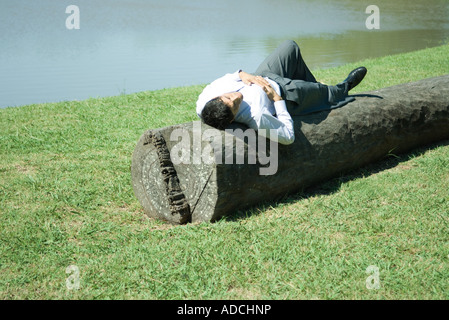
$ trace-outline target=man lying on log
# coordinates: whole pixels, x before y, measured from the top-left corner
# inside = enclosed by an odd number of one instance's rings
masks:
[[[284,42],[270,55],[265,59],[253,75],[240,70],[234,73],[226,75],[214,81],[205,88],[198,98],[196,110],[199,117],[207,124],[218,129],[224,130],[233,121],[245,124],[270,139],[270,132],[276,132],[277,141],[282,144],[291,144],[295,139],[292,116],[299,115],[340,107],[355,99],[348,96],[348,92],[360,83],[367,73],[366,67],[360,67],[353,70],[344,81],[334,86],[330,86],[317,82],[301,56],[300,49],[296,42],[290,40]]]

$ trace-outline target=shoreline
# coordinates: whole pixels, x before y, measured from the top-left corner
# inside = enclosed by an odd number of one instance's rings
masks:
[[[411,56],[429,51],[440,50],[438,49],[447,48],[449,49],[449,43],[440,46],[428,48],[410,52],[393,55],[389,55],[381,57],[375,58],[369,58],[364,60],[326,69],[320,69],[312,70],[313,73],[319,75],[323,74],[325,75],[342,70],[348,69],[348,66],[356,66],[364,64],[370,64],[376,61],[381,60],[404,56]],[[0,107],[0,110],[4,110],[14,108],[20,108],[34,106],[38,105],[55,104],[89,101],[91,100],[117,98],[123,96],[127,96],[134,95],[147,92],[156,92],[168,90],[174,90],[198,87],[203,87],[208,84],[198,84],[196,85],[191,85],[176,87],[169,87],[160,89],[139,91],[140,92],[129,93],[117,95],[96,97],[90,97],[85,99],[65,100],[53,102],[34,103],[15,106],[6,106]],[[335,83],[338,82],[337,78]],[[399,84],[398,82],[393,84]],[[449,73],[449,69],[447,72]]]

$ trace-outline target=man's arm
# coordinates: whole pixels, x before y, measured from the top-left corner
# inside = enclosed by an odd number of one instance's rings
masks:
[[[270,85],[268,81],[264,78],[260,76],[256,76],[245,72],[241,70],[240,69],[238,74],[241,80],[247,85],[257,84],[258,85],[262,87],[265,86]]]
[[[225,93],[235,91],[241,88],[242,84],[241,79],[239,76],[239,71],[232,73],[227,74],[215,80],[211,83],[205,87],[201,94],[200,94],[196,103],[196,111],[198,116],[201,117],[201,113],[206,103],[210,100]]]
[[[260,119],[258,123],[260,133],[270,139],[271,130],[276,130],[277,139],[279,143],[287,145],[293,143],[295,139],[293,121],[288,111],[287,110],[285,101],[282,98],[274,89],[270,84],[261,87],[267,95],[269,99],[273,101],[275,108],[277,117],[272,116],[268,114],[263,114]],[[260,130],[261,129],[266,129],[264,130]]]
[[[293,121],[286,107],[286,103],[265,78],[261,76],[255,76],[240,70],[239,75],[240,78],[245,84],[250,85],[255,84],[261,87],[271,101],[273,101],[276,112],[276,117],[273,116],[267,113],[263,113],[258,120],[255,129],[258,130],[259,134],[268,138],[273,139],[273,134],[275,134],[278,142],[287,145],[293,143],[295,139]]]
[[[269,86],[269,82],[261,76],[256,76],[240,70],[236,72],[227,74],[222,77],[217,79],[205,87],[205,88],[199,96],[196,105],[196,110],[199,117],[205,104],[210,100],[225,93],[239,90],[243,86],[242,82],[247,85],[257,84],[262,87]]]

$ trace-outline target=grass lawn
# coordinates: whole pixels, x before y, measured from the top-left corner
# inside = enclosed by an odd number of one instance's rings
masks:
[[[444,142],[403,155],[390,157],[381,162],[341,176],[304,192],[233,215],[217,222],[173,226],[146,217],[132,190],[130,170],[132,152],[139,137],[145,130],[196,120],[195,101],[204,86],[191,86],[80,101],[42,104],[0,110],[0,299],[449,299],[449,141]],[[449,73],[449,44],[416,52],[374,59],[327,70],[313,70],[319,80],[329,84],[340,83],[355,66],[364,65],[370,70],[362,84],[351,92],[360,92]],[[79,273],[65,271],[72,264]]]

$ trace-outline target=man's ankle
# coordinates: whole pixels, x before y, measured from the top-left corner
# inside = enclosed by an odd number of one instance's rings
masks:
[[[328,86],[329,96],[329,103],[332,105],[336,104],[340,101],[344,99],[348,94],[348,84],[347,82],[343,82],[333,86]]]

